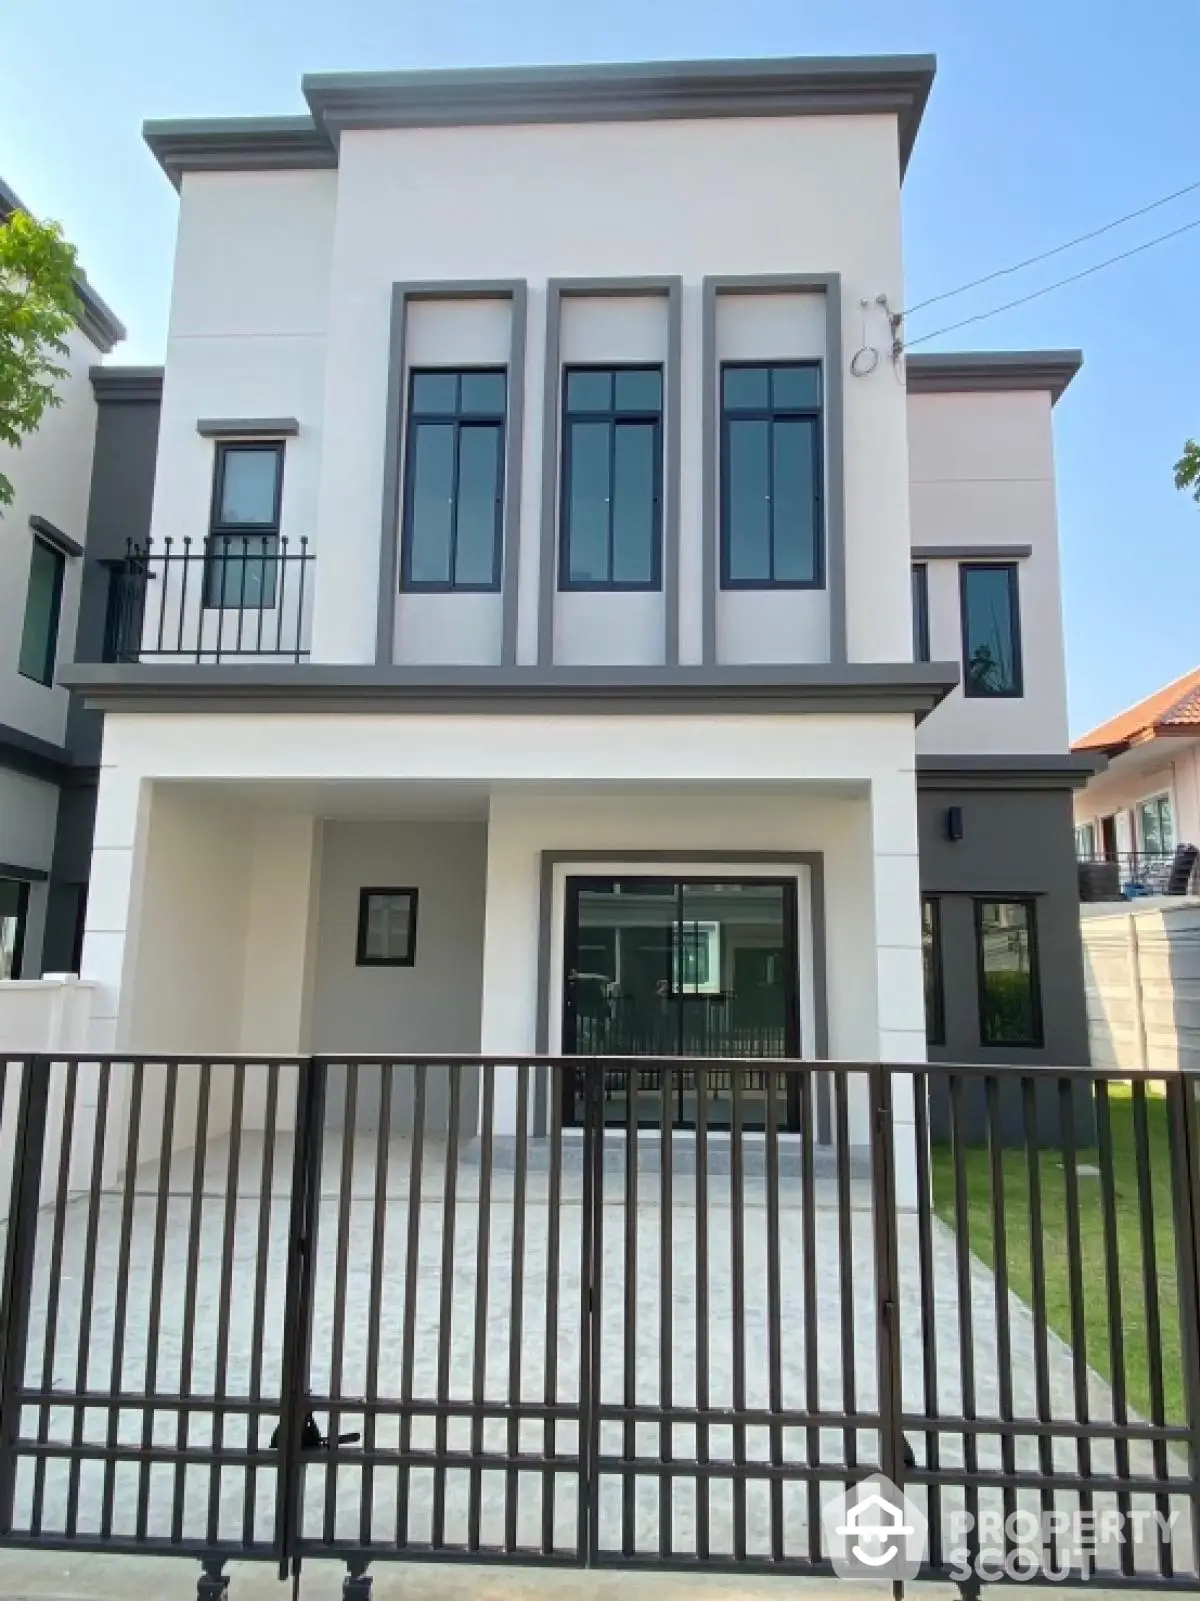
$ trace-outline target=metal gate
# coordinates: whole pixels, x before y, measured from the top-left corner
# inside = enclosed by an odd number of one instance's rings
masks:
[[[877,1470],[903,1485],[930,1523],[925,1576],[961,1579],[987,1558],[1004,1578],[1014,1515],[1081,1511],[1142,1520],[1140,1533],[1069,1562],[1050,1536],[1040,1570],[1139,1586],[1196,1588],[1200,1529],[1200,1159],[1196,1079],[1056,1070],[626,1059],[0,1059],[0,1544],[178,1554],[202,1563],[201,1595],[223,1595],[227,1560],[344,1560],[349,1596],[369,1594],[368,1565],[389,1559],[830,1573],[822,1510],[842,1488]]]

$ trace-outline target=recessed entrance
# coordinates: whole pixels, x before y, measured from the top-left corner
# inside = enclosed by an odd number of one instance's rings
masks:
[[[797,937],[797,887],[795,878],[619,876],[566,878],[562,1049],[565,1055],[778,1059],[800,1055]],[[715,1069],[704,1076],[710,1126],[727,1125],[733,1115],[727,1075]],[[695,1076],[681,1070],[672,1075],[674,1121],[678,1127],[695,1124]],[[638,1108],[638,1125],[652,1125],[662,1119],[660,1073],[649,1067],[637,1077],[645,1108]],[[751,1122],[759,1121],[766,1082],[760,1074],[743,1081],[749,1097],[743,1115]],[[627,1076],[621,1074],[621,1087],[605,1110],[609,1120],[624,1120]]]

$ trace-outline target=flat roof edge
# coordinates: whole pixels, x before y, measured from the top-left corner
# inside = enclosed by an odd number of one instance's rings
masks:
[[[909,393],[948,393],[1035,390],[1048,391],[1054,404],[1082,367],[1084,359],[1081,349],[975,352],[919,352],[906,356],[906,380]]]

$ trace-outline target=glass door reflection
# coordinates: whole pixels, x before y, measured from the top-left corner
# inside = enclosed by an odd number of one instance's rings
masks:
[[[760,879],[571,878],[567,880],[563,1052],[568,1055],[702,1058],[717,1065],[722,1058],[778,1058],[799,1056],[799,1024],[795,880]],[[714,1064],[703,1075],[710,1127],[728,1126],[732,1113],[732,1076]],[[663,1114],[661,1073],[649,1067],[636,1073],[638,1126],[656,1126]],[[681,1126],[695,1125],[698,1075],[683,1066],[671,1073],[672,1119]],[[765,1074],[743,1076],[743,1116],[746,1127],[761,1126],[765,1111]],[[606,1087],[606,1119],[623,1122],[629,1074],[622,1069]],[[792,1120],[783,1094],[779,1114]]]

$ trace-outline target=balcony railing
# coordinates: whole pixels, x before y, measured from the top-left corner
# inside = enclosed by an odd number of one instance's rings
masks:
[[[1197,860],[1200,853],[1193,845],[1182,844],[1169,852],[1131,851],[1078,852],[1080,899],[1086,901],[1131,900],[1147,896],[1185,896],[1200,876],[1197,872]]]
[[[111,563],[103,660],[118,663],[170,660],[207,663],[258,657],[298,663],[309,655],[313,557],[305,537],[293,542],[279,536],[223,535],[216,539],[129,543],[125,559]]]

